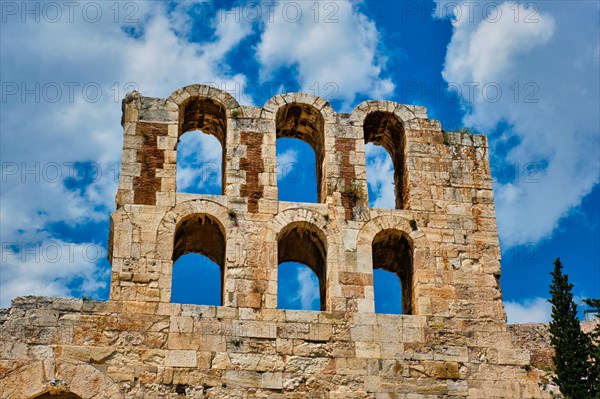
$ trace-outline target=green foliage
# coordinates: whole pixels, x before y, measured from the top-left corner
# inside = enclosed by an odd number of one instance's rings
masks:
[[[558,257],[554,263],[554,269],[551,274],[553,278],[550,288],[551,299],[549,301],[552,305],[552,320],[550,324],[551,342],[555,350],[554,361],[556,375],[553,380],[560,388],[561,392],[569,399],[585,399],[596,398],[597,381],[594,375],[593,348],[591,340],[587,335],[582,332],[577,314],[577,306],[573,300],[572,290],[573,286],[568,280],[568,275],[563,274],[563,267]]]
[[[443,144],[445,145],[449,145],[450,143],[449,136],[447,132],[446,131],[442,131],[443,137]]]
[[[416,221],[413,219],[412,218],[409,222],[410,228],[411,226],[412,231],[416,231],[418,229]]]
[[[587,304],[589,306],[593,308],[600,309],[600,299],[584,299],[583,302]]]
[[[232,118],[238,118],[240,114],[238,110],[236,109],[235,109],[231,111],[230,114]]]
[[[351,183],[344,188],[343,195],[344,195],[354,204],[356,204],[360,199],[361,201],[364,197],[364,191],[362,185],[355,181],[351,181],[353,182]]]
[[[230,219],[237,227],[238,221],[238,215],[237,211],[233,209],[229,209],[228,211],[228,215]]]

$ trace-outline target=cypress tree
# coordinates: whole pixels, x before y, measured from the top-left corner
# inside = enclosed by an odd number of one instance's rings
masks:
[[[572,290],[573,286],[568,280],[568,275],[563,274],[563,267],[558,257],[554,262],[554,270],[551,274],[553,278],[550,288],[551,297],[549,301],[552,305],[552,320],[549,326],[551,337],[551,342],[555,350],[555,354],[553,358],[556,376],[553,380],[559,387],[564,396],[569,399],[586,399],[595,398],[596,394],[591,376],[593,371],[591,343],[590,338],[582,332],[577,314],[577,306],[573,300]]]

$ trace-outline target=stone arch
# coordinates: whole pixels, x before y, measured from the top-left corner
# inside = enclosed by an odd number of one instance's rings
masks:
[[[328,224],[325,213],[315,209],[303,208],[289,208],[280,212],[274,217],[270,223],[269,230],[270,239],[276,240],[280,233],[287,225],[298,222],[302,222],[316,226],[321,231],[328,231],[327,240],[330,245],[335,241],[335,231],[332,232],[331,223]]]
[[[16,370],[0,379],[0,398],[5,399],[31,399],[43,397],[49,393],[54,397],[60,397],[55,395],[59,394],[72,396],[62,396],[71,399],[73,395],[85,399],[89,398],[98,399],[123,399],[124,395],[120,391],[117,384],[102,372],[91,365],[61,361],[53,361],[49,359],[45,361],[34,361]]]
[[[225,258],[225,237],[226,233],[222,224],[216,219],[209,214],[203,213],[194,213],[186,216],[179,221],[176,226],[172,259],[174,263],[180,256],[190,252],[197,252],[207,257],[222,267],[224,266]],[[206,240],[206,246],[201,245]]]
[[[178,112],[177,133],[177,144],[185,133],[199,130],[208,135],[214,136],[219,142],[222,148],[221,165],[221,193],[225,194],[226,180],[226,165],[228,142],[228,116],[235,111],[238,115],[242,109],[236,100],[229,93],[210,86],[202,85],[190,85],[175,91],[167,100],[167,108],[173,109]],[[174,149],[177,155],[178,149],[176,144]]]
[[[238,110],[242,111],[240,106],[236,99],[227,92],[211,86],[198,84],[185,86],[173,92],[167,100],[167,105],[173,110],[177,110],[188,98],[193,97],[207,98],[220,103],[229,111]]]
[[[225,107],[219,100],[214,100],[209,97],[194,96],[186,99],[180,104],[179,109],[178,138],[187,132],[195,130],[201,130],[205,133],[214,136],[218,139],[222,146],[225,146],[227,133],[227,116]]]
[[[373,269],[381,269],[395,274],[398,278],[400,283],[402,295],[401,294],[402,310],[403,314],[413,314],[413,276],[414,272],[413,265],[413,251],[412,244],[406,234],[400,230],[396,229],[385,229],[376,234],[372,243],[372,249]]]
[[[366,101],[356,107],[351,118],[356,119],[356,123],[361,126],[365,145],[371,143],[382,146],[391,158],[394,168],[395,209],[408,209],[409,201],[409,189],[407,159],[408,141],[404,123],[416,118],[415,107],[408,106],[388,101]]]
[[[362,102],[355,107],[349,118],[349,122],[353,125],[362,127],[365,119],[368,114],[374,112],[388,112],[394,114],[403,123],[408,122],[418,117],[422,117],[419,111],[422,107],[417,110],[417,106],[401,104],[392,101],[382,100],[368,100]]]
[[[283,94],[279,94],[274,96],[264,104],[263,108],[271,114],[266,116],[266,118],[275,120],[276,114],[279,108],[287,104],[291,104],[295,103],[308,105],[313,107],[320,112],[323,117],[326,124],[335,123],[337,118],[337,114],[329,102],[321,97],[312,95],[307,93],[287,93]]]
[[[363,271],[372,273],[374,268],[373,249],[373,245],[378,235],[390,231],[397,232],[398,237],[403,237],[411,248],[412,254],[412,268],[408,271],[412,281],[406,289],[403,289],[403,295],[406,291],[407,298],[403,298],[403,308],[406,304],[405,312],[412,314],[424,314],[429,312],[427,305],[427,298],[420,297],[420,286],[427,283],[424,280],[427,271],[434,269],[433,261],[429,254],[429,243],[424,233],[420,230],[415,230],[411,227],[409,219],[403,216],[395,215],[390,212],[376,216],[364,224],[359,231],[357,239],[357,255],[359,259],[365,259],[365,265],[368,265],[369,269]]]
[[[316,165],[317,196],[320,203],[324,203],[327,195],[326,172],[326,148],[330,148],[327,125],[336,122],[335,112],[329,104],[321,98],[303,93],[288,93],[275,96],[266,103],[264,108],[270,111],[275,123],[275,134],[274,141],[279,138],[296,138],[308,143],[315,153]]]
[[[83,399],[83,398],[79,396],[72,393],[66,392],[68,393],[59,393],[47,392],[43,394],[37,396],[33,399]]]
[[[226,252],[228,240],[235,239],[240,241],[241,237],[236,237],[230,233],[235,230],[235,224],[229,216],[227,208],[219,203],[205,199],[199,199],[182,202],[167,212],[159,224],[157,232],[157,253],[163,264],[162,272],[160,277],[159,286],[161,290],[161,301],[170,302],[172,281],[172,267],[178,257],[188,252],[198,252],[208,257],[221,267],[221,284],[222,300],[225,300],[224,288],[227,275],[227,256]],[[215,235],[215,240],[211,240],[208,246],[199,250],[200,241]],[[204,226],[199,229],[193,226]],[[190,235],[189,239],[185,237],[188,233]]]
[[[383,147],[390,156],[394,169],[394,182],[395,204],[395,209],[404,209],[409,202],[406,159],[406,136],[404,127],[402,123],[395,114],[385,111],[375,111],[368,114],[363,123],[363,133],[365,145],[369,143]]]
[[[277,215],[272,222],[270,230],[277,253],[275,267],[284,262],[290,261],[303,263],[315,273],[319,281],[319,285],[321,305],[321,310],[326,310],[328,299],[329,274],[332,268],[330,257],[332,242],[335,238],[334,234],[325,234],[326,228],[326,220],[324,215],[319,212],[303,208],[286,209]]]

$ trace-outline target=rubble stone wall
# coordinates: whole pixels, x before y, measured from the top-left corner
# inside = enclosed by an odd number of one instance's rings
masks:
[[[530,361],[532,366],[544,370],[552,370],[554,367],[553,362],[554,350],[551,344],[550,338],[549,325],[546,323],[529,323],[525,324],[516,324],[508,325],[508,329],[511,334],[515,347],[530,351]],[[588,334],[593,330],[599,321],[586,321],[581,323],[582,332]]]

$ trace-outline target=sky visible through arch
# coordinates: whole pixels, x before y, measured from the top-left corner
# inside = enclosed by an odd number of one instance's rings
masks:
[[[122,143],[120,99],[134,87],[147,96],[165,97],[178,88],[193,83],[213,84],[231,92],[241,103],[261,105],[275,93],[302,90],[325,97],[338,112],[349,112],[364,99],[382,99],[427,106],[430,118],[440,120],[448,132],[465,126],[488,136],[502,252],[502,287],[509,321],[543,321],[549,318],[548,287],[553,259],[560,256],[573,284],[576,298],[600,297],[600,192],[598,185],[600,166],[599,80],[600,56],[598,3],[590,1],[513,2],[505,1],[452,2],[434,1],[317,2],[303,1],[252,3],[227,1],[145,2],[46,2],[1,2],[0,63],[2,101],[0,111],[2,182],[0,209],[2,252],[0,268],[0,306],[8,306],[17,295],[83,296],[107,299],[110,269],[105,257],[109,215],[113,211]],[[377,176],[368,188],[372,205],[385,207],[392,199],[390,167],[378,148],[370,148],[367,161],[370,175]],[[207,159],[218,159],[216,141],[190,138],[195,149]],[[307,147],[289,147],[281,153],[289,164],[303,162],[311,154]],[[284,182],[300,197],[311,191],[309,178]],[[218,184],[219,174],[201,178],[188,172],[189,184]]]

